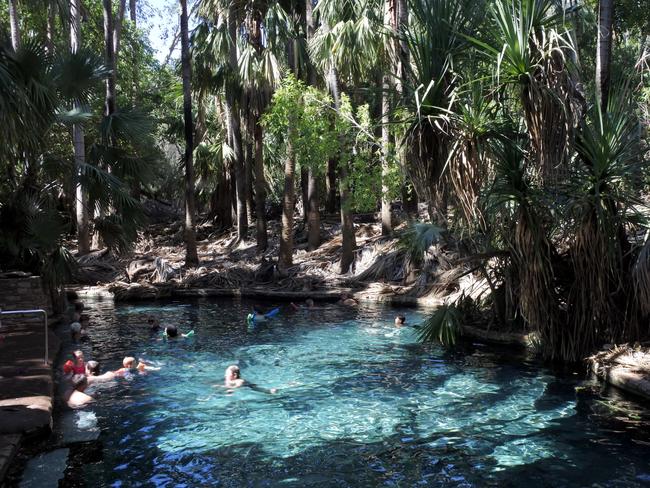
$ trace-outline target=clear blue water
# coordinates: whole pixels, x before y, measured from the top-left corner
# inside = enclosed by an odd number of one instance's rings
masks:
[[[618,399],[571,374],[558,377],[539,365],[479,345],[451,354],[435,347],[418,345],[413,328],[395,329],[391,322],[398,311],[413,325],[422,317],[415,311],[376,307],[354,309],[337,307],[292,313],[286,310],[267,325],[248,330],[244,320],[251,304],[207,302],[122,305],[91,301],[91,342],[84,344],[87,358],[100,360],[103,369],[117,369],[126,354],[151,360],[163,370],[96,387],[97,403],[91,407],[101,431],[102,460],[85,464],[77,474],[87,486],[233,487],[298,486],[456,486],[460,487],[503,486],[587,486],[610,487],[650,486],[650,419],[643,409],[623,398]],[[244,378],[261,386],[279,388],[279,394],[270,395],[242,388],[231,394],[213,386],[222,382],[225,367],[239,363]],[[147,330],[146,318],[150,313],[160,318],[162,324],[177,324],[181,330],[195,329],[195,338],[164,341]],[[633,409],[632,420],[622,413],[623,409]]]

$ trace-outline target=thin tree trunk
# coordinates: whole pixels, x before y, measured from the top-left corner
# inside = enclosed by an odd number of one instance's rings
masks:
[[[81,169],[85,162],[85,139],[83,126],[79,124],[74,124],[72,129],[73,133],[73,142],[76,182],[76,214],[78,249],[78,254],[83,255],[90,253],[90,239],[89,218],[88,197],[87,193],[82,186],[80,181],[81,173]],[[81,0],[71,0],[70,5],[70,49],[72,53],[76,53],[79,49],[81,44],[80,4]],[[79,106],[75,101],[74,108],[79,110]]]
[[[115,22],[114,29],[114,50],[115,66],[117,70],[117,62],[119,55],[120,44],[121,38],[121,32],[126,9],[126,0],[119,0],[118,13],[117,18]]]
[[[327,194],[326,209],[328,213],[335,213],[337,205],[337,181],[338,159],[334,157],[328,160],[327,167],[327,173],[326,186]],[[337,78],[335,69],[331,68],[327,75],[327,84],[333,98],[336,110],[338,110],[340,103]]]
[[[381,229],[383,237],[392,234],[392,221],[388,181],[390,174],[389,160],[391,151],[391,137],[389,124],[391,79],[389,69],[390,63],[386,63],[387,68],[384,71],[382,83],[382,112],[381,116],[382,124],[381,132],[382,136],[382,160],[381,189],[382,193],[381,198]],[[395,14],[395,0],[384,0],[384,23],[387,28],[394,32],[396,26],[394,22],[396,19]],[[388,57],[389,61],[393,56],[391,46],[393,40],[389,38],[386,44],[388,47]]]
[[[47,14],[46,37],[46,47],[49,55],[53,55],[54,53],[55,21],[56,7],[57,6],[56,2],[50,1],[47,6]]]
[[[133,86],[131,98],[131,103],[134,105],[137,99],[137,94],[139,90],[139,80],[138,57],[139,44],[135,43],[133,47],[132,55],[133,71]],[[132,22],[134,30],[137,27],[137,17],[136,0],[129,0],[129,9],[130,21]]]
[[[599,0],[599,6],[598,29],[596,64],[596,89],[597,99],[603,113],[607,111],[610,83],[611,58],[614,0]]]
[[[182,63],[183,96],[185,149],[184,157],[185,167],[185,225],[184,234],[186,246],[185,266],[198,266],[199,261],[196,244],[195,215],[193,151],[193,138],[194,134],[192,114],[191,93],[191,74],[188,25],[187,0],[181,0],[181,17],[180,21],[181,33]]]
[[[404,34],[405,30],[408,26],[408,0],[397,0],[397,31],[400,36],[396,39],[397,67],[396,91],[402,100],[406,97],[404,86],[408,76],[408,67],[410,63],[410,55],[407,42]],[[418,202],[417,195],[413,188],[408,182],[406,147],[402,145],[399,150],[399,157],[404,183],[401,190],[403,207],[405,212],[410,215],[417,215],[418,211]]]
[[[300,186],[301,192],[302,214],[302,219],[306,224],[308,220],[308,168],[301,166],[300,169]]]
[[[308,171],[307,197],[308,215],[307,221],[308,223],[308,249],[311,251],[317,249],[320,244],[320,219],[318,178],[319,172],[316,168],[310,167]],[[315,26],[313,16],[313,7],[312,0],[305,0],[305,20],[307,41],[311,40],[315,33]],[[309,84],[316,87],[317,79],[316,70],[310,64],[309,69]],[[319,160],[313,164],[323,164]]]
[[[254,171],[256,226],[256,239],[258,252],[266,251],[268,244],[266,214],[266,184],[264,171],[263,148],[263,129],[260,123],[260,114],[263,107],[257,105],[252,114],[252,131],[254,146]],[[262,20],[260,11],[254,11],[250,20],[251,43],[259,55],[262,51],[262,37],[261,26]],[[261,96],[256,98],[260,100]]]
[[[316,176],[316,170],[310,167],[308,174],[308,249],[312,251],[318,248],[320,244],[320,217],[318,193],[318,180]]]
[[[344,274],[349,272],[351,266],[354,261],[354,251],[356,248],[356,240],[351,209],[350,194],[348,178],[348,163],[344,161],[338,161],[339,177],[340,207],[342,242],[342,251],[340,263],[340,273]],[[331,67],[328,81],[330,90],[332,94],[336,111],[338,112],[340,108],[340,103],[338,77],[335,69]]]
[[[227,92],[226,103],[228,115],[229,136],[231,140],[231,145],[234,155],[234,159],[233,163],[234,167],[237,205],[237,237],[238,241],[245,241],[247,237],[248,226],[245,193],[245,176],[242,145],[241,127],[239,111],[235,105],[235,95],[230,88]],[[237,36],[238,24],[236,14],[235,5],[231,3],[228,11],[229,51],[229,60],[230,68],[233,73],[237,73],[238,68],[237,57]]]
[[[21,45],[21,35],[19,21],[18,0],[9,0],[9,14],[12,46],[15,52],[19,49]]]
[[[247,119],[247,137],[245,159],[245,195],[247,215],[247,222],[252,222],[253,220],[254,209],[253,194],[253,178],[254,156],[254,147],[252,123],[252,117],[249,112]]]
[[[105,53],[105,62],[107,67],[111,70],[111,74],[106,80],[106,85],[105,108],[104,114],[108,116],[112,115],[115,111],[116,98],[115,71],[114,30],[114,22],[112,10],[112,0],[102,0],[103,7],[104,29]]]
[[[285,162],[285,174],[283,204],[282,223],[278,265],[279,269],[284,272],[292,265],[293,243],[293,231],[294,217],[295,195],[294,183],[295,175],[295,155],[293,147],[294,132],[295,130],[294,124],[290,121],[287,136],[287,154]]]
[[[256,232],[257,248],[259,252],[265,251],[268,245],[267,236],[267,227],[265,207],[266,203],[266,185],[264,172],[263,149],[263,131],[258,117],[256,117],[254,129],[255,149],[255,193],[256,207]]]

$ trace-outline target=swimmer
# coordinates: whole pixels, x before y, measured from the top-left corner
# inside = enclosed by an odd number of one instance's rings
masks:
[[[115,371],[115,376],[124,376],[130,373],[133,373],[135,369],[135,363],[136,359],[133,357],[125,357],[123,360],[123,367]]]
[[[224,376],[224,384],[216,386],[222,386],[229,389],[229,392],[232,392],[232,389],[242,387],[248,387],[256,391],[271,394],[275,394],[278,390],[274,388],[269,389],[260,387],[241,378],[240,369],[238,365],[231,365],[226,368]]]
[[[254,309],[252,313],[247,316],[247,321],[249,324],[253,324],[266,321],[266,320],[274,317],[280,312],[280,308],[277,307],[264,314],[263,314]]]
[[[85,370],[84,355],[81,350],[77,350],[72,353],[73,359],[73,372],[75,375],[80,374],[85,375]]]
[[[343,293],[338,303],[341,305],[352,306],[354,306],[358,305],[358,301],[352,297],[349,293]]]
[[[405,325],[406,320],[405,316],[399,315],[395,317],[394,323],[396,327],[401,327]]]
[[[81,338],[82,332],[82,326],[80,322],[76,321],[75,321],[71,323],[70,324],[70,328],[71,338],[73,342],[79,342]]]
[[[91,360],[86,363],[86,374],[89,384],[93,384],[93,383],[109,381],[114,379],[116,375],[114,372],[109,371],[103,374],[100,374],[99,362]]]
[[[83,391],[88,387],[88,380],[84,374],[75,374],[71,379],[68,389],[64,393],[63,398],[69,408],[79,408],[84,406],[95,400]]]
[[[147,321],[148,326],[149,328],[152,332],[156,332],[160,330],[160,325],[158,320],[152,317],[149,317]]]
[[[163,337],[166,338],[175,338],[179,336],[178,328],[174,325],[168,325],[170,326],[166,326],[164,331],[163,332]],[[192,330],[187,333],[181,333],[180,336],[184,338],[192,337],[194,335],[194,331]]]

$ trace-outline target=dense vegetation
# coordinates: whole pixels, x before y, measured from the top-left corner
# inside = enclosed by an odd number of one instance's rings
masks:
[[[138,22],[143,0],[9,0],[0,14],[0,173],[0,268],[39,271],[55,285],[65,279],[74,262],[69,250],[74,235],[80,256],[103,244],[118,252],[128,251],[144,221],[141,202],[148,197],[185,202],[186,267],[199,265],[194,227],[199,214],[223,229],[236,228],[239,241],[254,237],[260,254],[268,248],[267,217],[275,206],[283,221],[277,265],[281,274],[292,266],[295,212],[307,223],[309,250],[319,248],[321,213],[340,213],[342,242],[341,273],[348,273],[355,257],[354,213],[378,211],[383,235],[393,235],[398,201],[401,215],[424,219],[403,233],[404,243],[420,261],[435,240],[453,241],[489,283],[490,296],[471,306],[487,308],[502,325],[536,332],[542,354],[550,359],[577,360],[602,343],[647,338],[650,309],[650,244],[648,240],[647,174],[650,95],[650,12],[641,0],[618,2],[527,0],[304,0],[276,1],[180,0],[177,35],[181,59],[158,63]],[[454,342],[452,330],[468,311],[464,297],[443,307],[425,336]]]

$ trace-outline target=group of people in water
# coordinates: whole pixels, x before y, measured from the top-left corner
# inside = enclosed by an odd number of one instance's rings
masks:
[[[87,387],[92,384],[114,380],[118,378],[160,370],[161,368],[154,366],[140,359],[130,356],[125,357],[122,362],[122,367],[114,371],[108,371],[102,374],[98,362],[92,360],[85,362],[83,350],[75,350],[63,366],[63,376],[65,387],[63,395],[63,399],[70,408],[80,408],[93,401],[93,397],[86,393]],[[276,394],[278,389],[261,387],[242,378],[240,369],[238,365],[234,364],[228,366],[225,371],[223,384],[215,385],[226,389],[228,393],[232,393],[236,388],[247,387],[253,390],[270,394]],[[82,301],[75,301],[73,315],[70,330],[72,341],[76,343],[88,336],[89,316],[83,313],[84,307]],[[151,332],[157,333],[161,331],[164,339],[186,338],[194,336],[194,330],[182,334],[175,325],[168,325],[162,329],[157,319],[150,316],[147,320],[147,326]],[[261,313],[255,310],[247,317],[249,324],[264,321],[275,316],[280,311],[278,307],[266,313]],[[302,306],[291,302],[290,306],[294,310],[317,308],[313,299],[308,298]],[[344,294],[338,303],[347,306],[354,306],[359,303],[350,295]],[[404,326],[406,321],[405,316],[400,315],[395,318],[394,323],[396,327]]]

